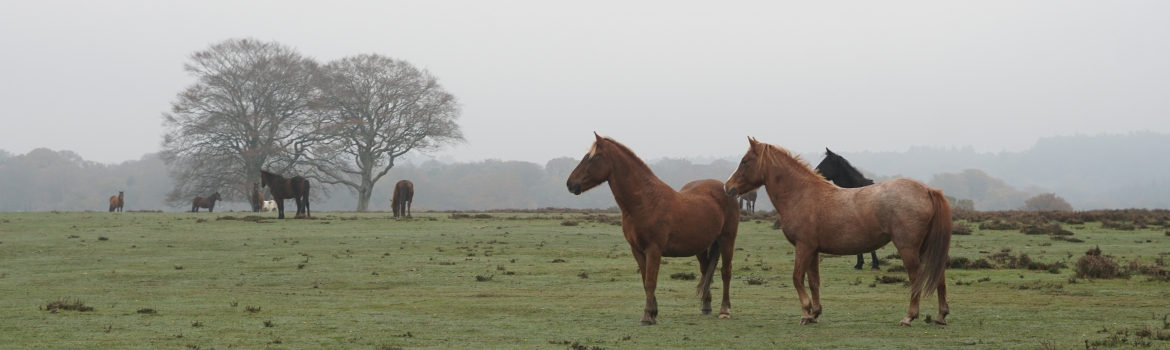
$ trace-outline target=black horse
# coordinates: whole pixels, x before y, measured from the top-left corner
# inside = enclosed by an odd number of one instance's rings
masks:
[[[872,180],[866,178],[845,159],[826,148],[826,157],[823,161],[819,163],[816,169],[824,178],[831,181],[838,186],[844,188],[855,188],[862,187],[874,184]],[[853,267],[860,271],[864,266],[864,254],[857,254],[857,264]],[[879,263],[876,255],[876,251],[871,252],[872,270],[879,270]]]

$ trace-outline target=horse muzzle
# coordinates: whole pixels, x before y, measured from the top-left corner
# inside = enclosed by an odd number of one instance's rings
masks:
[[[738,195],[738,191],[737,187],[732,187],[728,188],[725,188],[726,193],[730,196],[734,197]]]
[[[567,184],[568,191],[574,194],[575,195],[579,195],[582,193],[581,189],[581,185],[579,182],[575,183],[571,181],[568,181]]]

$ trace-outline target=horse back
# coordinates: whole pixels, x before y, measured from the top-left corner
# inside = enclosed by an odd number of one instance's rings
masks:
[[[927,226],[934,212],[934,205],[930,196],[930,188],[913,179],[901,178],[859,188],[833,188],[824,199],[803,201],[800,215],[789,215],[784,222],[786,236],[816,233],[818,245],[822,252],[843,255],[862,253],[878,248],[892,240],[921,239],[921,236],[911,237],[903,234]],[[797,237],[787,237],[791,241]]]
[[[721,181],[710,179],[693,181],[687,184],[672,198],[661,203],[662,208],[655,210],[662,214],[657,222],[644,223],[668,229],[669,236],[665,245],[664,256],[691,256],[706,248],[719,236],[725,234],[734,235],[738,226],[739,214],[739,207],[735,198],[726,194]],[[652,227],[640,227],[649,231],[657,231]]]

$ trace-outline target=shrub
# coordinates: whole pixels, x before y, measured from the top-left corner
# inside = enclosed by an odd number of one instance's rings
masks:
[[[1086,278],[1095,278],[1106,279],[1123,277],[1121,274],[1117,263],[1112,260],[1109,256],[1103,256],[1099,246],[1087,250],[1085,255],[1077,260],[1075,270],[1077,277]]]
[[[1073,207],[1068,202],[1062,198],[1057,196],[1053,193],[1044,193],[1025,200],[1025,204],[1022,210],[1029,211],[1073,211]]]
[[[996,219],[997,220],[983,222],[979,226],[979,230],[1016,230],[1020,228],[1019,222],[1013,221],[1004,221]]]
[[[79,299],[74,299],[71,301],[66,298],[53,300],[46,303],[45,310],[56,312],[54,310],[69,310],[82,312],[93,311],[93,307],[84,305],[84,303]]]
[[[972,235],[973,230],[969,224],[956,224],[952,226],[952,235]]]

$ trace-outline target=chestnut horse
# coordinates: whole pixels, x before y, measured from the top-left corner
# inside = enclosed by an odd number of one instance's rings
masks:
[[[850,255],[872,251],[892,241],[898,251],[910,278],[910,307],[901,324],[907,327],[919,314],[919,299],[924,294],[928,296],[937,290],[939,307],[934,323],[945,324],[949,308],[946,299],[945,272],[951,235],[951,210],[941,191],[930,188],[915,180],[902,178],[860,188],[841,188],[830,183],[810,168],[808,163],[785,149],[749,138],[750,147],[738,167],[725,184],[727,193],[733,195],[766,186],[766,191],[784,225],[783,232],[788,241],[795,246],[794,286],[798,293],[802,309],[801,324],[815,323],[822,310],[820,299],[819,253]],[[803,286],[806,272],[811,292],[811,299]]]
[[[414,191],[413,183],[408,180],[401,180],[396,183],[392,199],[392,205],[395,218],[401,217],[410,217],[410,213],[409,213]]]
[[[250,200],[253,212],[259,212],[262,208],[265,201],[264,196],[260,189],[259,184],[260,183],[254,182]]]
[[[602,138],[595,133],[596,141],[588,153],[567,179],[568,190],[576,196],[607,181],[622,215],[622,230],[639,268],[646,296],[646,304],[640,325],[655,325],[658,311],[655,290],[662,256],[675,257],[697,256],[702,277],[695,291],[702,301],[701,313],[711,314],[711,298],[710,287],[718,260],[722,254],[723,295],[719,318],[730,318],[729,293],[735,240],[739,221],[739,210],[735,198],[726,194],[719,180],[702,180],[690,182],[677,192],[654,175],[650,168],[628,148],[610,138]]]
[[[827,180],[832,182],[839,187],[848,188],[855,188],[873,185],[874,181],[866,178],[844,158],[826,148],[826,157],[816,166],[815,170]],[[880,270],[879,261],[875,251],[870,252],[872,263],[872,270]],[[854,270],[862,270],[864,267],[864,254],[858,254]]]
[[[124,198],[123,191],[119,191],[119,195],[115,196],[111,196],[109,200],[109,212],[116,212],[114,211],[122,212],[124,204]]]
[[[261,170],[261,187],[269,187],[272,199],[276,201],[280,219],[284,219],[284,200],[291,197],[296,202],[297,208],[297,212],[294,218],[306,218],[310,217],[309,203],[309,196],[310,184],[308,180],[300,176],[293,177],[289,179],[285,179],[282,175]]]
[[[208,212],[212,212],[216,201],[222,200],[219,193],[215,192],[210,196],[206,198],[202,197],[195,197],[192,202],[192,207],[191,212],[198,212],[198,208],[207,208]]]

